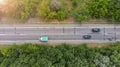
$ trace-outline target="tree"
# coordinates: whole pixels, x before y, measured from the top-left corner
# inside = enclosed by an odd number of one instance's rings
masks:
[[[47,20],[54,19],[63,20],[67,17],[68,13],[67,15],[67,11],[64,11],[62,5],[60,4],[62,3],[56,0],[50,0],[52,1],[48,0],[42,0],[42,1],[37,8],[37,15],[40,16],[44,17],[46,21]]]
[[[119,17],[120,19],[120,6],[119,8],[120,4],[119,6],[120,2],[119,0],[93,0],[93,1],[89,3],[87,8],[89,9],[91,17],[94,18],[103,18],[110,19],[110,21],[117,22],[115,21],[120,21]]]
[[[119,52],[115,50],[111,56],[110,54],[110,57],[111,61],[114,66],[119,67],[120,65],[120,59],[119,61],[120,57],[120,53]]]
[[[109,10],[107,16],[107,17],[111,19],[111,21],[118,21],[119,23],[120,19],[119,20],[120,16],[120,1],[118,0],[112,0],[109,2],[108,9]]]
[[[51,10],[49,6],[49,4],[50,0],[42,0],[42,2],[38,5],[37,10],[37,15],[40,16],[44,17],[46,20],[52,19],[56,16],[56,12],[52,11]]]
[[[76,20],[81,22],[87,20],[89,17],[90,19],[89,10],[85,8],[86,9],[81,9],[81,10],[78,8],[76,8],[73,12],[74,17]]]
[[[111,60],[110,62],[110,57],[101,55],[100,54],[98,59],[94,59],[94,61],[97,67],[115,67],[115,65],[112,65]]]
[[[106,15],[108,11],[107,7],[109,3],[109,0],[93,0],[89,5],[88,7],[91,15],[93,18],[104,18]]]

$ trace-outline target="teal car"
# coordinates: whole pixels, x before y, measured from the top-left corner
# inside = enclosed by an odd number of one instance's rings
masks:
[[[46,36],[41,36],[40,39],[40,41],[45,42],[49,41],[48,40],[48,37]]]

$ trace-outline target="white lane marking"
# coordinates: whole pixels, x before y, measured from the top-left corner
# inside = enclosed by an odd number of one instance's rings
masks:
[[[19,35],[17,36],[22,35],[27,35],[25,36],[30,35],[47,35],[45,36],[50,35],[59,35],[57,36],[62,35],[72,35],[72,36],[76,35],[74,36],[79,35],[85,35],[90,34],[88,33],[84,34],[86,33],[73,34],[67,34],[63,33],[57,34],[49,34],[51,33],[47,34],[42,33],[44,34],[24,34],[20,33],[20,34],[0,34],[0,36],[8,36],[6,35],[10,36],[11,35],[11,36],[16,35],[14,36]],[[99,35],[100,35],[100,34],[99,33]]]
[[[89,34],[90,35],[95,35],[93,34],[97,35],[101,35],[102,34],[103,36],[104,33],[74,33],[76,34],[72,33],[35,33],[37,34],[31,33],[9,33],[11,34],[4,33],[0,33],[0,35],[85,35]],[[105,33],[107,35],[109,35],[109,33]],[[115,33],[110,33],[113,34]]]
[[[12,35],[16,35],[14,34],[0,34],[0,36]]]
[[[115,28],[113,27],[103,27],[99,26],[93,27],[87,27],[89,26],[84,27],[80,26],[82,27],[75,26],[71,27],[63,26],[59,27],[54,26],[50,27],[0,27],[1,28],[19,28],[17,29],[22,28],[20,29],[29,28]],[[117,28],[118,28],[118,27],[117,26]]]
[[[0,44],[1,42],[3,43],[6,42],[4,43],[11,42],[41,42],[38,40],[0,40]]]
[[[15,29],[15,27],[0,27],[0,29]]]

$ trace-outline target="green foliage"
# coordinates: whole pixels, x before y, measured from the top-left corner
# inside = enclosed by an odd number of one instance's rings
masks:
[[[2,54],[7,57],[14,57],[12,56],[17,57],[19,55],[18,51],[16,49],[12,48],[10,48],[2,50]]]
[[[2,49],[0,53],[0,67],[120,67],[120,43],[119,42],[115,43],[112,43],[114,44],[107,47],[101,48],[90,48],[85,45],[87,44],[78,45],[80,46],[75,46],[73,47],[68,44],[64,43],[58,46],[52,47],[53,46],[48,46],[36,44],[25,43],[24,45],[15,45],[6,49]]]
[[[55,15],[55,12],[51,12],[51,10],[48,4],[49,2],[46,0],[42,0],[41,4],[40,2],[37,8],[37,15],[40,16],[44,17],[46,20],[52,19]]]
[[[110,63],[110,57],[101,55],[99,53],[99,57],[96,59],[94,59],[94,62],[97,67],[114,67],[114,65],[112,65],[111,61]]]
[[[69,12],[63,11],[58,11],[56,17],[59,21],[61,21],[65,19],[66,18],[68,14],[67,13]]]
[[[81,10],[77,8],[73,11],[73,14],[76,19],[76,20],[81,22],[87,20],[89,17],[90,19],[89,10],[87,9],[81,9]]]
[[[59,9],[60,10],[52,10],[55,8],[52,7],[51,9],[49,5],[50,0],[49,1],[45,0],[41,0],[43,1],[39,4],[37,11],[38,13],[37,14],[38,16],[42,16],[43,17],[47,20],[55,19],[55,18],[59,20],[59,21],[64,20],[67,16],[67,12]]]
[[[71,0],[73,5],[73,6],[77,6],[79,1],[80,0]]]
[[[90,12],[91,17],[96,18],[103,18],[110,19],[110,21],[120,21],[119,17],[120,19],[120,1],[118,0],[93,0],[93,1],[89,3],[88,7]]]
[[[0,65],[0,67],[9,67],[10,65],[11,64],[15,62],[16,58],[15,57],[7,58],[7,57],[3,59]]]
[[[51,20],[56,19],[60,21],[64,20],[65,19],[69,16],[73,16],[75,19],[76,20],[80,22],[85,21],[88,19],[95,18],[104,18],[111,21],[115,22],[119,22],[120,21],[119,17],[120,19],[120,1],[118,0],[69,0],[68,2],[63,0],[6,0],[6,4],[2,10],[7,16],[15,18],[22,20],[26,20],[33,17],[43,18],[48,21]]]
[[[90,12],[91,16],[95,18],[104,18],[106,15],[108,11],[107,7],[109,3],[108,4],[109,0],[93,0],[93,2],[91,2],[89,6],[88,5]]]
[[[114,63],[112,64],[118,67],[120,66],[120,60],[119,62],[120,57],[120,53],[116,51],[115,50],[111,56],[110,55],[111,61]]]
[[[107,16],[107,17],[111,19],[111,21],[118,21],[119,23],[120,19],[119,20],[120,16],[120,1],[118,0],[111,0],[108,6],[108,11],[109,9]]]

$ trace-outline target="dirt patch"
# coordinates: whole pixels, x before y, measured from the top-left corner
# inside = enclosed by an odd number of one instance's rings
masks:
[[[40,18],[31,18],[26,21],[23,21],[16,19],[5,17],[3,17],[2,19],[1,17],[0,24],[71,24],[75,23],[74,19],[72,18],[68,18],[62,21],[60,21],[53,19],[55,20],[45,21],[44,19]]]
[[[83,23],[88,24],[106,24],[110,23],[108,20],[103,18],[97,19],[93,18],[95,19],[90,19]]]
[[[23,21],[16,19],[4,17],[5,18],[1,18],[0,23],[1,24],[80,24],[78,23],[87,24],[107,24],[111,23],[107,21],[109,20],[103,19],[91,19],[84,22],[79,22],[75,21],[73,17],[70,17],[62,21],[59,21],[55,19],[48,21],[43,20],[45,19],[37,18],[31,18],[26,21]]]

